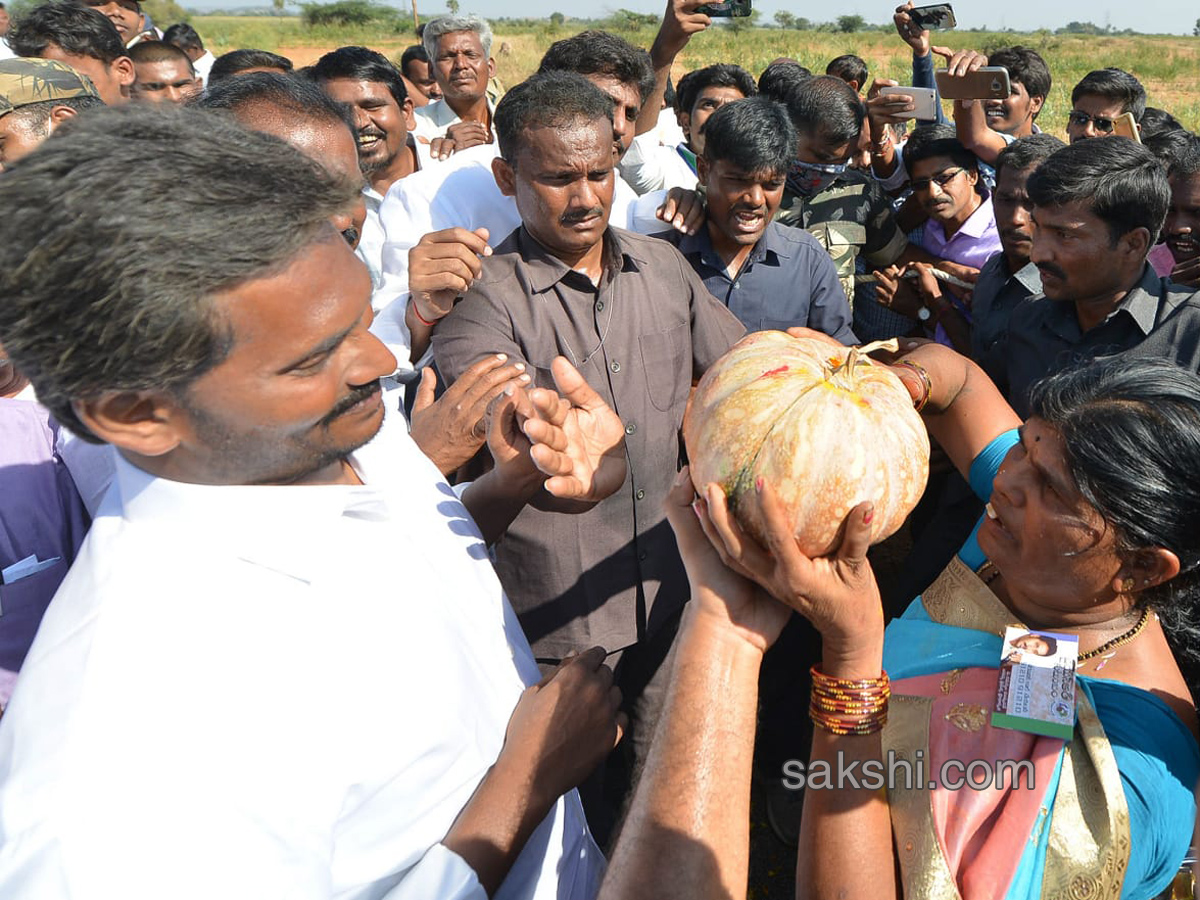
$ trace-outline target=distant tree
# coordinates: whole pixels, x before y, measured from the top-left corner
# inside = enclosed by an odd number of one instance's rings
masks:
[[[852,33],[864,30],[868,24],[862,15],[842,15],[837,18],[836,23],[836,30],[841,33]]]
[[[1193,36],[1197,36],[1200,37],[1200,18],[1198,18],[1196,22],[1195,26],[1193,30]]]
[[[555,12],[550,15],[549,19],[552,25],[557,26],[563,25],[565,21],[565,16],[560,12]]]
[[[1102,33],[1102,29],[1091,22],[1084,22],[1072,21],[1055,31],[1059,34],[1081,34],[1094,35]]]
[[[812,22],[806,18],[802,17],[796,17],[793,27],[797,30],[804,31],[812,30],[814,26]]]
[[[762,15],[761,10],[756,8],[752,8],[749,16],[743,17],[730,17],[728,20],[728,28],[734,33],[740,33],[758,25]]]
[[[782,29],[795,29],[796,16],[788,10],[781,10],[775,13],[774,18],[775,23]]]
[[[452,16],[457,16],[460,8],[459,0],[446,0],[446,6]]]

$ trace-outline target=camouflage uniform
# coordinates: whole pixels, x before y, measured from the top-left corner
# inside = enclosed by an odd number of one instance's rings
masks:
[[[14,58],[0,61],[0,117],[22,107],[35,104],[82,97],[99,98],[91,80],[64,63],[56,61],[37,58]]]

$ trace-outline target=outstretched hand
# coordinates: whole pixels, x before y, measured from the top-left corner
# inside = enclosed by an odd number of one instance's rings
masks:
[[[877,655],[882,646],[883,612],[879,590],[867,558],[874,507],[870,502],[859,503],[845,518],[840,544],[827,556],[809,558],[800,551],[784,510],[770,484],[760,479],[755,487],[767,536],[763,546],[741,528],[730,512],[723,491],[716,484],[703,485],[701,527],[724,563],[735,571],[756,582],[774,596],[806,617],[822,635],[826,658],[861,659]]]

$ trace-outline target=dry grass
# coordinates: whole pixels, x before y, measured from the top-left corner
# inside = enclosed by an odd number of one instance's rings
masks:
[[[1071,35],[953,32],[944,37],[955,47],[988,48],[1019,43],[1034,48],[1047,59],[1054,77],[1054,87],[1040,121],[1044,129],[1062,136],[1071,88],[1086,72],[1101,66],[1118,66],[1136,75],[1146,87],[1151,105],[1172,111],[1190,130],[1200,129],[1200,96],[1194,87],[1200,79],[1200,39],[1176,36],[1100,37]],[[827,61],[843,53],[857,53],[867,61],[873,76],[889,77],[903,84],[911,82],[909,49],[894,34],[877,32],[841,34],[758,28],[737,33],[716,27],[694,39],[676,63],[677,78],[690,69],[720,61],[738,63],[757,75],[771,60],[781,56],[793,57],[815,71],[823,71]],[[306,28],[296,17],[239,17],[198,15],[192,21],[216,54],[239,47],[257,47],[283,53],[299,65],[308,65],[328,49],[347,44],[366,44],[394,58],[415,40],[412,34],[365,29]],[[497,30],[495,53],[500,77],[505,84],[515,84],[535,70],[541,55],[553,40],[573,34],[571,27],[556,29],[547,24],[532,31]],[[648,46],[653,37],[653,28],[626,34],[635,45]],[[498,53],[501,43],[507,45],[505,53]]]

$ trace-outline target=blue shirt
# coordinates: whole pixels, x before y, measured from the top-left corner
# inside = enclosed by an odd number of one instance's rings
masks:
[[[828,254],[812,236],[805,230],[770,222],[735,278],[729,278],[725,265],[713,247],[707,228],[702,228],[695,236],[673,232],[656,235],[674,244],[687,260],[712,295],[725,304],[750,331],[806,327],[823,332],[848,345],[859,343],[851,327],[851,309],[837,276],[837,271]]]

